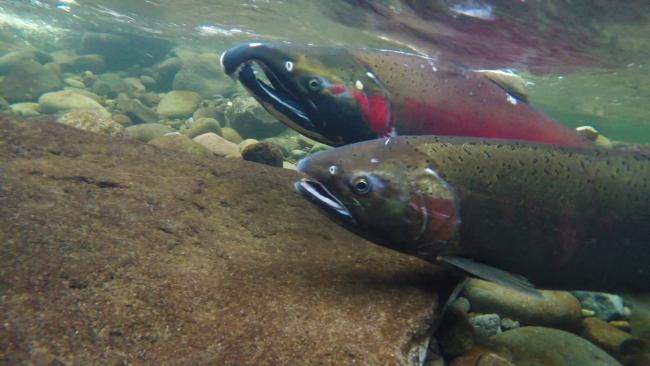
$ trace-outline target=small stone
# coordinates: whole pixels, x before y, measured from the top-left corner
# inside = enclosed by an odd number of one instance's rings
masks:
[[[103,114],[96,110],[75,110],[67,113],[60,117],[57,122],[88,131],[113,136],[122,136],[126,133],[124,127],[111,119],[110,117]]]
[[[509,318],[505,318],[501,319],[501,327],[503,331],[505,331],[516,328],[520,327],[520,323],[519,322]]]
[[[612,326],[625,332],[630,332],[631,330],[631,326],[630,322],[623,320],[614,320],[614,321],[607,322]]]
[[[139,78],[138,78],[129,77],[124,79],[125,83],[131,85],[136,92],[141,92],[139,93],[146,91],[146,89],[145,85],[141,82]]]
[[[158,113],[152,109],[147,107],[141,102],[137,99],[133,99],[129,98],[126,94],[120,94],[116,100],[116,109],[120,112],[128,116],[134,120],[139,122],[150,123],[154,123],[158,122],[159,118]]]
[[[197,136],[201,135],[205,133],[212,132],[218,135],[222,135],[221,127],[219,123],[216,119],[210,118],[201,118],[194,121],[190,126],[185,132],[185,133],[189,138],[193,138]]]
[[[583,328],[581,334],[585,338],[614,355],[619,354],[621,345],[634,337],[632,335],[621,330],[596,317],[584,318],[582,322]]]
[[[581,310],[581,315],[584,317],[592,317],[596,315],[596,312],[592,310],[583,308]]]
[[[321,143],[317,143],[310,149],[309,153],[312,154],[314,154],[319,152],[324,151],[331,149],[331,147],[327,145]]]
[[[145,123],[143,124],[139,124],[127,127],[126,130],[126,134],[130,137],[145,143],[150,141],[157,137],[159,137],[171,132],[175,132],[171,128],[162,124],[156,123]]]
[[[141,75],[140,78],[141,83],[145,85],[152,85],[156,84],[156,80],[153,77],[145,75]]]
[[[283,166],[282,166],[284,169],[295,170],[293,171],[297,170],[297,166],[293,163],[287,161],[283,161]]]
[[[107,73],[97,76],[97,80],[93,84],[92,88],[93,92],[101,96],[104,96],[110,98],[116,98],[119,94],[124,93],[130,96],[133,96],[135,88],[116,73]]]
[[[106,114],[108,114],[100,104],[91,98],[69,90],[64,90],[43,94],[39,99],[40,108],[43,112],[48,113],[66,112],[71,110],[84,109],[92,109],[102,111]]]
[[[116,114],[112,116],[112,117],[114,121],[125,127],[131,126],[133,123],[131,119],[126,115],[122,114]]]
[[[296,149],[297,150],[292,150],[290,153],[292,158],[296,159],[297,160],[304,158],[307,154],[306,152],[302,150]]]
[[[18,115],[25,117],[34,117],[40,115],[40,107],[38,103],[24,102],[26,103],[17,103],[11,105],[11,110]]]
[[[179,133],[171,133],[150,140],[148,143],[165,149],[187,152],[193,155],[204,156],[213,156],[212,152],[202,145],[194,141],[188,137]]]
[[[207,106],[200,106],[193,114],[193,119],[198,120],[196,119],[203,118],[213,118],[219,120],[223,120],[223,114],[218,111],[215,107]]]
[[[198,106],[201,100],[201,96],[197,93],[190,91],[185,91],[175,90],[168,93],[163,97],[158,106],[157,111],[160,116],[164,118],[183,118],[191,116]]]
[[[80,88],[85,88],[85,83],[84,85],[83,81],[73,78],[66,78],[67,79],[64,79],[65,84],[66,84],[73,87]]]
[[[583,308],[591,310],[595,312],[595,316],[606,321],[626,318],[625,317],[624,301],[622,297],[617,295],[599,292],[581,291],[574,291],[573,293],[579,300]]]
[[[518,321],[523,325],[542,325],[568,329],[573,329],[579,326],[582,317],[580,303],[571,293],[563,291],[540,291],[543,298],[533,297],[491,282],[475,279],[469,279],[465,287],[462,295],[470,301],[472,307],[472,311],[482,313],[495,313]]]
[[[228,127],[221,128],[222,132],[222,136],[229,141],[234,142],[232,143],[238,144],[242,142],[243,140],[242,138],[237,131],[232,128]]]
[[[501,333],[501,327],[500,329],[501,321],[499,314],[480,314],[482,315],[477,315],[470,318],[469,321],[472,326],[473,327],[478,339],[484,340],[494,335]]]
[[[69,72],[85,72],[83,71],[99,72],[103,71],[106,67],[106,63],[104,57],[98,54],[86,54],[84,55],[75,56],[61,64],[64,71]]]
[[[560,366],[577,365],[602,366],[620,366],[621,364],[604,351],[586,340],[566,331],[549,328],[528,326],[517,328],[501,333],[489,338],[488,346],[500,351],[496,352],[502,356],[506,353],[513,358],[509,360],[516,365],[524,366],[529,365]]]
[[[246,139],[239,143],[239,148],[240,152],[244,150],[246,147],[259,143],[259,141],[255,139]]]
[[[239,158],[241,157],[238,146],[235,144],[216,134],[210,132],[197,136],[193,140],[204,146],[218,156],[224,157]]]
[[[249,145],[240,152],[244,160],[251,161],[277,167],[283,167],[283,157],[282,152],[279,147],[272,143],[268,142],[258,142],[260,143]]]
[[[83,88],[78,88],[69,86],[65,86],[64,89],[90,98],[101,104],[104,99],[101,97],[88,90]]]

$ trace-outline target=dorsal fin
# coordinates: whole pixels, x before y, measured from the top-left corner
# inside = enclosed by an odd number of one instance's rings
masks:
[[[479,73],[493,82],[506,91],[506,92],[520,100],[526,102],[528,101],[528,89],[526,81],[521,77],[511,72],[500,70],[476,70],[475,72]]]

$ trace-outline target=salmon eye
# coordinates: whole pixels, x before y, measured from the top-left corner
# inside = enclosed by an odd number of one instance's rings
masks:
[[[321,80],[318,78],[313,78],[308,81],[307,85],[310,91],[316,92],[320,91],[322,87]]]
[[[369,193],[371,189],[371,185],[369,180],[364,176],[358,176],[352,180],[351,185],[354,192],[359,195],[365,195]]]

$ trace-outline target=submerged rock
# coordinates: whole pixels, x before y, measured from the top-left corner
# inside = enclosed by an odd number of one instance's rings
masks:
[[[508,355],[512,357],[511,362],[518,366],[566,366],[570,365],[609,366],[620,366],[621,364],[608,354],[586,340],[568,332],[549,328],[529,326],[513,329],[490,338],[489,345],[498,349],[503,349]],[[499,350],[499,354],[504,352]]]
[[[209,132],[198,136],[192,139],[202,145],[215,154],[222,157],[237,158],[241,157],[238,146],[222,137],[214,133]]]
[[[125,130],[127,135],[132,138],[140,141],[145,143],[158,137],[163,136],[168,133],[175,132],[172,128],[159,123],[144,123],[127,127]]]
[[[251,144],[241,149],[242,158],[245,160],[264,164],[277,167],[283,167],[283,156],[282,152],[278,146],[270,142],[260,142],[255,144]]]
[[[96,110],[75,110],[67,113],[60,117],[57,122],[65,124],[69,126],[96,133],[105,134],[111,136],[122,136],[126,133],[124,127],[111,119],[110,115],[106,115],[101,113]]]
[[[276,136],[287,130],[287,127],[270,114],[252,97],[238,97],[233,99],[232,104],[226,109],[225,114],[230,126],[236,130],[246,138],[250,138],[263,139]]]
[[[601,319],[607,321],[625,318],[625,308],[623,298],[620,296],[612,294],[599,292],[579,291],[574,291],[573,293],[579,300],[583,308],[594,311],[596,316]]]
[[[44,93],[60,89],[62,86],[62,82],[56,74],[40,64],[32,60],[28,60],[12,68],[4,79],[0,83],[0,95],[11,103],[33,101]]]
[[[179,133],[170,133],[153,139],[148,142],[149,144],[163,148],[177,151],[181,151],[200,156],[211,156],[214,154],[205,147],[186,136]]]
[[[124,93],[127,95],[132,96],[135,90],[133,86],[118,75],[113,73],[108,73],[97,76],[97,80],[93,84],[92,89],[95,94],[103,96],[110,98],[116,98],[119,94]]]
[[[233,143],[238,144],[242,142],[243,140],[239,133],[235,130],[233,128],[227,127],[223,127],[221,130],[221,134],[224,138]]]
[[[34,117],[40,115],[40,105],[37,103],[26,102],[22,103],[16,103],[11,105],[11,111],[20,116],[27,117]]]
[[[128,116],[138,122],[151,123],[156,123],[159,119],[158,113],[154,110],[146,106],[141,102],[137,99],[133,99],[129,98],[126,94],[120,94],[115,101],[115,108],[120,112]]]
[[[89,97],[70,90],[64,90],[42,94],[39,100],[40,109],[46,113],[54,113],[63,112],[80,109],[90,109],[102,111],[104,115],[108,114],[101,104]]]
[[[182,68],[175,74],[173,82],[173,89],[178,90],[188,90],[193,91],[201,95],[204,99],[208,99],[223,96],[230,96],[236,89],[236,84],[228,77],[223,72],[220,68],[220,55],[216,54],[201,54],[187,53],[182,59]]]
[[[44,360],[49,364],[97,364],[332,365],[421,365],[419,352],[426,343],[439,306],[437,292],[441,277],[436,267],[363,241],[332,222],[294,192],[291,183],[300,177],[297,173],[233,159],[206,158],[160,149],[128,139],[116,139],[55,124],[12,123],[5,120],[0,121],[0,236],[2,299],[0,303],[0,344],[6,364],[36,364]]]
[[[481,315],[476,315],[470,318],[469,321],[473,328],[476,334],[478,339],[484,340],[488,338],[497,334],[501,333],[501,317],[497,314],[479,314]]]
[[[567,329],[575,329],[579,327],[582,316],[580,304],[576,298],[570,293],[562,291],[541,291],[543,299],[535,297],[500,286],[494,283],[476,279],[471,279],[467,283],[462,295],[469,300],[471,305],[471,311],[482,313],[496,313],[503,317],[508,317],[519,322],[523,325],[541,325]]]
[[[172,46],[171,42],[161,39],[141,36],[131,33],[128,37],[115,34],[90,32],[86,32],[83,36],[79,48],[81,54],[98,54],[103,56],[108,67],[115,69],[124,69],[136,64],[143,66],[151,65],[161,60],[170,51]]]
[[[166,94],[162,99],[157,107],[157,111],[160,116],[164,118],[179,118],[190,117],[198,107],[201,101],[201,96],[195,92],[175,90]]]
[[[619,355],[621,353],[621,349],[625,342],[633,339],[634,337],[630,334],[616,328],[610,325],[601,319],[591,317],[593,318],[586,318],[582,320],[583,327],[581,334],[582,336],[615,356]]]
[[[212,118],[199,118],[193,122],[189,128],[184,132],[189,138],[193,138],[202,134],[210,132],[220,135],[222,134],[221,127],[219,123],[216,119]]]

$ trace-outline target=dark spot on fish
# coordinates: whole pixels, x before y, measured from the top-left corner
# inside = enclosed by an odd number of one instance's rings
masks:
[[[488,152],[484,150],[483,153],[487,158],[491,158],[491,156]]]

